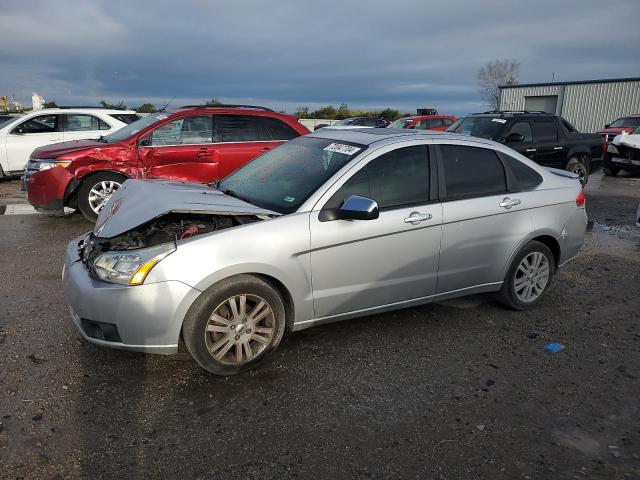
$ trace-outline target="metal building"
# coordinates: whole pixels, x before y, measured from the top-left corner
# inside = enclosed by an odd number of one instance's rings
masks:
[[[603,128],[607,124],[622,116],[640,114],[640,77],[629,78],[566,82],[507,85],[500,87],[499,106],[501,110],[514,110],[543,111],[560,115],[566,119],[582,132],[594,132]]]

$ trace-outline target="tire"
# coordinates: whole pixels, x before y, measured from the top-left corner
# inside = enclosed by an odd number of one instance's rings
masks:
[[[565,170],[578,174],[580,178],[581,183],[583,186],[587,184],[589,175],[589,160],[585,156],[577,157],[574,156],[570,158],[565,168]]]
[[[498,295],[499,300],[507,306],[515,310],[527,310],[534,307],[542,298],[550,286],[555,273],[555,262],[554,257],[550,249],[545,245],[536,241],[531,241],[522,248],[515,257],[509,269],[501,289]],[[520,267],[526,260],[529,265],[535,264],[536,258],[542,258],[538,272],[540,272],[538,282],[532,282],[527,280],[527,275]],[[527,292],[528,285],[537,285],[538,293],[535,287],[530,289],[531,293],[536,295],[528,301],[525,297]],[[548,266],[546,280],[541,288],[540,281],[545,279],[543,274],[545,265]],[[520,288],[524,281],[524,288]],[[543,256],[537,257],[536,254]]]
[[[124,175],[111,172],[101,172],[89,176],[84,179],[78,190],[77,199],[78,208],[88,221],[95,223],[99,212],[109,198],[122,184],[128,178]],[[93,190],[106,192],[106,197],[100,203],[100,197],[91,192]]]
[[[182,332],[187,349],[196,362],[204,369],[217,375],[228,376],[237,374],[254,368],[268,358],[270,353],[277,348],[283,337],[286,324],[286,315],[283,300],[278,291],[266,282],[252,275],[238,275],[217,283],[202,293],[190,308],[184,320]],[[242,297],[245,297],[245,308],[242,307]],[[234,314],[231,300],[237,312]]]
[[[610,176],[615,176],[620,172],[620,168],[616,166],[606,163],[603,167],[603,171],[605,175]]]

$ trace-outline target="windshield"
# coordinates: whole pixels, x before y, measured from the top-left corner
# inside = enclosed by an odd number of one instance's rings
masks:
[[[640,126],[638,126],[638,127],[634,129],[631,133],[632,134],[636,135],[640,134]]]
[[[492,139],[496,138],[506,122],[505,119],[494,117],[473,117],[471,116],[466,118],[454,129],[449,129],[448,131],[481,138]]]
[[[121,129],[111,134],[104,137],[104,139],[109,143],[116,143],[126,139],[155,123],[161,120],[168,118],[168,114],[164,113],[155,113],[130,123]]]
[[[397,120],[390,124],[388,128],[398,128],[400,129],[405,128],[412,122],[412,118],[402,118]]]
[[[640,117],[629,117],[623,118],[618,119],[609,125],[609,128],[635,128],[640,126]]]
[[[356,119],[352,118],[349,118],[338,121],[332,125],[349,125]]]
[[[252,204],[284,214],[295,212],[303,202],[335,173],[357,155],[366,149],[366,146],[347,142],[318,138],[300,137],[284,144],[258,157],[222,180],[217,187],[222,192],[246,201]]]

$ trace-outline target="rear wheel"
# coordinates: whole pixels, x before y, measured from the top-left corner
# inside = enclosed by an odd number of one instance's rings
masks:
[[[239,275],[220,282],[202,293],[190,309],[185,318],[183,326],[183,336],[187,349],[199,365],[204,369],[218,375],[233,375],[257,366],[272,351],[276,349],[283,337],[286,321],[284,304],[279,292],[267,283],[256,277],[249,275]]]
[[[580,177],[580,181],[583,186],[587,184],[589,175],[589,160],[585,157],[571,157],[567,163],[566,170],[575,173]]]
[[[127,178],[126,176],[111,172],[102,172],[85,178],[78,191],[77,199],[78,207],[87,220],[94,223],[99,213],[113,194],[122,184]]]
[[[525,310],[531,308],[537,304],[548,289],[555,273],[555,261],[552,253],[548,247],[542,243],[535,241],[531,241],[515,256],[499,294],[500,300],[506,305],[516,310]]]

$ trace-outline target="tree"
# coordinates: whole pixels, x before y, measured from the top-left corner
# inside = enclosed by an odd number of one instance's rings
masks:
[[[204,105],[211,106],[218,106],[224,104],[215,97],[214,97],[204,103],[206,104]]]
[[[477,82],[480,87],[480,93],[493,110],[499,110],[499,86],[517,84],[519,73],[520,63],[514,59],[509,60],[498,60],[488,63],[477,71]]]
[[[300,105],[296,108],[295,115],[301,118],[309,118],[309,106],[307,105]]]
[[[351,113],[349,109],[347,104],[343,103],[342,103],[338,109],[336,113],[336,118],[341,120],[347,118],[351,117]]]
[[[128,108],[127,107],[122,100],[119,103],[115,104],[111,104],[106,101],[107,100],[101,99],[99,102],[100,105],[105,108],[120,110],[125,110]]]
[[[389,121],[393,121],[397,119],[401,116],[399,111],[391,108],[386,108],[380,112],[380,116],[388,120]]]
[[[58,106],[55,101],[50,101],[48,102],[44,102],[43,104],[43,108],[47,109],[48,108],[58,108]]]
[[[148,103],[144,103],[136,109],[136,112],[141,113],[153,113],[157,111],[157,110],[154,104]]]

